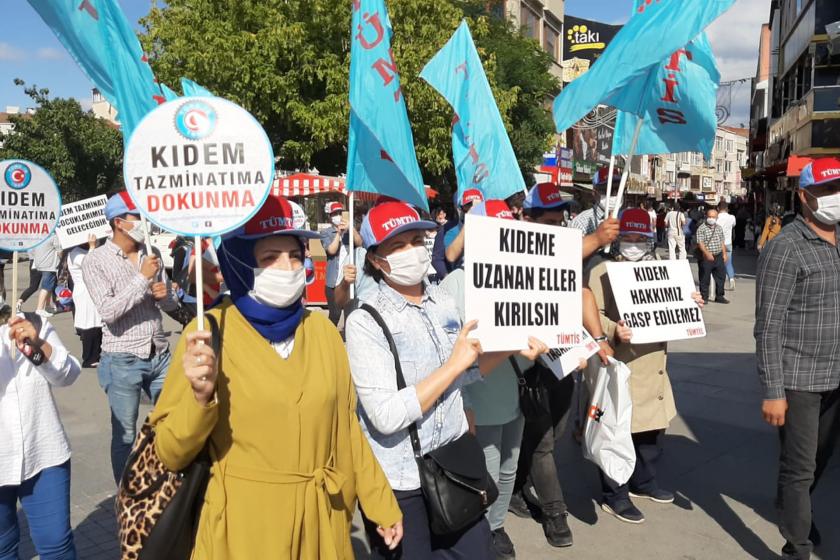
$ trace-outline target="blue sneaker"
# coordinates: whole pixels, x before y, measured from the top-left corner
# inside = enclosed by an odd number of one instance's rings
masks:
[[[644,522],[645,518],[641,511],[628,499],[626,500],[620,500],[612,504],[603,503],[602,508],[604,511],[624,522],[632,524],[640,524]]]
[[[648,499],[657,503],[664,504],[672,504],[675,500],[675,495],[672,493],[658,488],[649,492],[638,492],[630,491],[630,496],[636,498]]]

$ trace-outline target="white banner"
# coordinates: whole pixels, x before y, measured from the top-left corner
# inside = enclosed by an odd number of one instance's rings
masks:
[[[580,345],[575,346],[552,349],[546,354],[540,357],[543,364],[551,370],[557,378],[561,380],[567,376],[575,370],[579,368],[581,360],[586,361],[600,350],[599,344],[593,339],[586,329],[583,329],[580,339]]]
[[[107,202],[107,196],[101,195],[99,196],[68,204],[63,207],[60,220],[56,231],[61,247],[65,249],[87,243],[90,235],[94,234],[98,240],[111,235],[111,229],[104,215],[104,209]]]
[[[633,333],[631,344],[641,344],[705,337],[706,330],[701,310],[691,296],[696,290],[689,263],[685,260],[666,261],[624,262],[609,262],[607,268],[611,287],[619,313]]]
[[[5,160],[0,163],[0,249],[18,252],[30,250],[43,242],[54,233],[61,211],[61,197],[57,185],[46,170],[30,161],[22,160]]]
[[[233,230],[245,224],[260,208],[269,194],[273,178],[275,162],[271,144],[260,124],[245,110],[232,102],[216,97],[190,97],[173,100],[158,107],[142,120],[131,136],[125,152],[124,176],[127,190],[145,217],[165,230],[182,235],[216,236]]]
[[[582,306],[581,300],[582,234],[579,230],[512,220],[467,215],[465,241],[465,300],[467,321],[478,319],[478,327],[475,333],[485,351],[513,351],[528,348],[528,336],[534,336],[550,347],[572,346],[580,339]]]

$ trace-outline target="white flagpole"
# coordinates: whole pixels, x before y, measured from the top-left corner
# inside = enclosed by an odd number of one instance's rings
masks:
[[[620,204],[623,198],[630,171],[632,159],[634,157],[643,122],[643,118],[639,116],[636,126],[626,162],[625,168],[621,178],[618,192],[616,196],[616,203],[612,215],[613,218],[618,218],[618,215],[621,208]]]
[[[349,240],[349,252],[350,264],[355,266],[355,257],[354,228],[354,192],[350,190],[348,199],[349,201],[349,234],[348,232]],[[355,282],[349,284],[349,294],[352,301],[355,297]],[[357,277],[359,273],[357,270]]]
[[[18,296],[18,272],[19,254],[17,251],[13,251],[12,260],[13,265],[12,270],[12,298],[11,302],[12,308],[12,317],[16,316]],[[17,344],[11,344],[12,357],[15,361],[17,357]]]
[[[194,264],[195,268],[196,294],[196,314],[198,331],[205,331],[204,304],[204,293],[203,270],[203,257],[202,240],[201,236],[194,236],[194,247],[195,257]]]
[[[613,182],[613,178],[615,163],[615,155],[613,154],[610,158],[609,170],[608,171],[609,175],[607,181],[606,200],[605,198],[604,213],[605,219],[609,214],[610,202],[612,191]]]

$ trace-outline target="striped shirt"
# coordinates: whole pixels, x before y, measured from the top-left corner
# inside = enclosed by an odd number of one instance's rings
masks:
[[[82,267],[84,280],[95,306],[103,320],[102,351],[110,353],[128,353],[147,360],[152,354],[152,348],[157,355],[168,349],[167,337],[163,329],[161,310],[172,310],[179,306],[170,285],[169,296],[164,300],[156,302],[151,293],[152,280],[148,280],[139,272],[139,265],[145,257],[145,249],[140,248],[138,265],[134,264],[115,243],[109,239],[104,245],[90,252],[85,259]],[[167,282],[166,275],[162,272],[163,281]]]
[[[840,247],[833,246],[819,237],[800,216],[764,248],[759,258],[756,279],[756,320],[754,332],[756,347],[758,372],[765,389],[765,399],[780,399],[785,397],[785,389],[812,392],[823,392],[837,389],[840,384]],[[840,227],[836,233],[840,240]]]
[[[715,256],[722,253],[725,242],[725,237],[723,229],[719,225],[711,226],[704,222],[697,230],[696,235],[696,243],[703,244],[707,251]]]
[[[604,218],[604,213],[600,206],[597,204],[595,206],[578,214],[572,222],[571,227],[582,231],[584,236],[590,235],[596,231],[600,223]]]

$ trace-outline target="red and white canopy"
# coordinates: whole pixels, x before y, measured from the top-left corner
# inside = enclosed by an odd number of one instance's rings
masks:
[[[331,193],[347,196],[345,179],[311,174],[300,173],[276,178],[272,187],[272,194],[287,197],[297,197]],[[374,201],[380,196],[375,193],[356,192],[355,199],[361,201]],[[438,195],[437,191],[426,186],[426,194],[428,198],[433,199]]]

